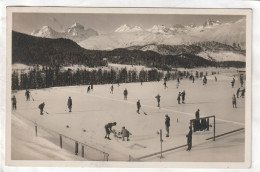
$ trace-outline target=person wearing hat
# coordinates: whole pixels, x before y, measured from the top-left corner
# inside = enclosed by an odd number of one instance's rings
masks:
[[[170,118],[167,113],[165,116],[165,121],[166,133],[167,131],[166,137],[169,137],[169,132],[170,122]]]
[[[69,112],[71,112],[72,106],[72,100],[70,96],[68,99],[67,105],[69,109]]]
[[[112,131],[112,127],[115,126],[116,126],[117,123],[115,122],[111,123],[109,123],[105,125],[105,130],[106,132],[105,139],[111,140],[109,136]]]
[[[187,151],[190,151],[192,146],[192,128],[193,127],[189,126],[189,133],[186,135],[187,139],[187,147],[188,145]]]
[[[127,137],[127,141],[129,141],[129,138],[130,132],[123,126],[121,131],[122,141],[125,141],[125,139],[123,138]]]
[[[40,115],[43,115],[43,111],[45,104],[44,102],[42,103],[37,107],[40,109]]]

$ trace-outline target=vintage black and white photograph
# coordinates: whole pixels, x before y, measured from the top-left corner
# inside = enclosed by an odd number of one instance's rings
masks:
[[[251,10],[239,10],[189,9],[152,9],[68,8],[55,7],[49,8],[9,7],[9,55],[9,69],[10,79],[7,116],[9,120],[9,155],[10,161],[22,160],[47,161],[117,162],[149,162],[162,163],[166,162],[209,163],[244,163],[249,161],[250,151],[251,127],[251,33]]]

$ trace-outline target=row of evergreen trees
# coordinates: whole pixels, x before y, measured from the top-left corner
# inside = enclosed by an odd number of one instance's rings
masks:
[[[12,90],[24,89],[29,88],[27,89],[45,88],[59,86],[85,85],[92,84],[107,84],[118,83],[138,82],[142,80],[143,82],[154,81],[159,81],[164,77],[164,73],[157,70],[158,69],[144,70],[138,72],[134,70],[129,70],[129,71],[125,68],[117,71],[113,69],[109,70],[104,70],[100,69],[91,71],[78,69],[75,73],[70,69],[65,71],[57,70],[49,68],[45,68],[47,69],[39,70],[34,69],[27,72],[20,73],[22,72],[13,71],[12,76]]]
[[[194,74],[187,71],[158,71],[157,69],[143,70],[139,72],[135,70],[128,70],[125,68],[118,70],[111,69],[107,70],[103,70],[101,69],[89,71],[87,70],[81,70],[79,69],[75,72],[70,69],[64,71],[57,69],[45,67],[47,68],[39,69],[34,68],[28,72],[23,72],[13,71],[12,76],[12,90],[27,89],[36,89],[52,87],[59,86],[87,85],[92,84],[96,85],[99,84],[127,83],[134,82],[142,82],[159,81],[166,77],[168,81],[169,80],[174,80],[178,77],[182,79],[183,78],[187,78],[191,76],[198,78],[209,74],[206,72],[200,72],[196,71]],[[216,72],[212,72],[212,75],[216,74]]]

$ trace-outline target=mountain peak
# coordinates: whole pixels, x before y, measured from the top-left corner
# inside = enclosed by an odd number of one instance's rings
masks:
[[[223,24],[218,20],[212,20],[210,17],[208,20],[204,22],[203,27],[209,27],[218,25]]]
[[[84,29],[84,26],[76,22],[77,23],[75,23],[68,28],[75,28]]]
[[[137,26],[130,26],[127,24],[125,24],[121,26],[114,31],[117,32],[136,32],[143,31],[143,29],[141,27]]]

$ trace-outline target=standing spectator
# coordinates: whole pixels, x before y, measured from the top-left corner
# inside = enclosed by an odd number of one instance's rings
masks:
[[[187,151],[190,151],[192,147],[192,128],[193,127],[189,126],[189,131],[187,135],[186,134],[187,140],[187,147],[188,145]]]
[[[170,118],[167,113],[165,116],[165,121],[166,133],[167,131],[166,137],[169,137],[169,132],[170,122]]]
[[[236,98],[235,94],[233,94],[232,101],[233,108],[237,108],[236,103]]]
[[[15,110],[17,109],[16,104],[17,103],[16,98],[14,95],[11,99],[12,103],[12,109]]]
[[[124,100],[128,100],[127,99],[128,92],[126,88],[125,89],[123,93],[124,95]]]
[[[238,99],[239,97],[239,95],[240,89],[239,87],[236,94],[237,96]]]
[[[181,93],[180,91],[177,97],[178,104],[180,104],[181,94]]]
[[[245,92],[245,87],[241,92],[241,96],[240,97],[244,98]]]
[[[185,90],[181,93],[182,99],[182,103],[185,104]]]
[[[70,96],[68,99],[67,105],[69,109],[69,112],[71,112],[72,106],[72,100]]]
[[[195,113],[196,120],[197,119],[201,118],[200,117],[200,109],[198,109]]]

